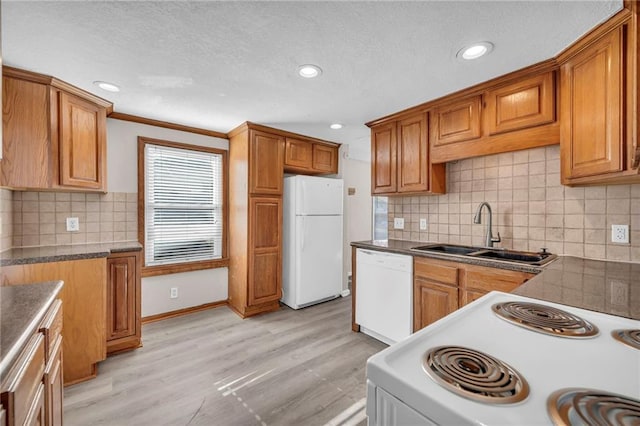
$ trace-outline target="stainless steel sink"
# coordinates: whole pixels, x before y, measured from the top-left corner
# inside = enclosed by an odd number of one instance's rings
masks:
[[[544,250],[538,253],[510,250],[468,246],[448,244],[432,244],[421,246],[413,247],[412,250],[425,252],[438,253],[447,255],[480,258],[539,266],[544,264],[556,258],[556,255],[549,253]]]
[[[441,244],[443,245],[435,245],[421,246],[412,248],[413,250],[428,251],[459,255],[466,255],[473,252],[477,252],[478,248],[464,246]]]

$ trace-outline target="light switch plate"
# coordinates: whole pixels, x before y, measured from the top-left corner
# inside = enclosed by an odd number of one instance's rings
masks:
[[[79,231],[79,219],[76,217],[70,217],[66,218],[66,229],[68,232],[72,232]]]
[[[427,219],[425,218],[420,218],[420,222],[419,224],[420,230],[427,230]]]
[[[404,229],[404,218],[394,218],[394,229]]]
[[[615,243],[629,243],[629,225],[612,225],[611,230],[611,241]]]

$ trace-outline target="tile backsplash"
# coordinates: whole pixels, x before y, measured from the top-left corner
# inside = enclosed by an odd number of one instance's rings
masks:
[[[13,227],[13,198],[12,191],[5,189],[0,189],[0,251],[8,249],[12,247]]]
[[[640,184],[584,187],[567,187],[560,184],[559,145],[462,160],[447,164],[447,194],[437,196],[388,197],[388,222],[389,238],[419,241],[433,241],[462,244],[483,245],[486,231],[487,209],[483,209],[482,224],[473,224],[473,217],[481,201],[489,202],[493,211],[493,233],[499,232],[502,240],[497,246],[521,250],[538,251],[543,247],[554,253],[600,259],[640,262]],[[629,225],[630,244],[611,243],[611,224]],[[393,219],[403,217],[405,221],[404,230],[394,230]],[[419,230],[419,218],[427,218],[427,230]]]
[[[137,193],[120,193],[116,192],[104,194],[49,192],[29,192],[13,191],[12,204],[12,237],[13,246],[41,246],[124,241],[137,240]],[[66,230],[66,217],[77,217],[79,221],[79,231],[70,232]],[[2,237],[5,238],[4,228]]]

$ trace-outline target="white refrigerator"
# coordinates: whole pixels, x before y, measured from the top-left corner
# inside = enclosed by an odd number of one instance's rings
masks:
[[[317,303],[339,297],[342,291],[343,261],[343,181],[339,179],[297,175],[284,178],[283,275],[283,293],[281,301],[295,310]]]

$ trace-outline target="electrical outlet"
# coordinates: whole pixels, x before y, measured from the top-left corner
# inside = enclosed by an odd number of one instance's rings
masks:
[[[629,243],[629,225],[612,225],[611,232],[611,241],[615,243]]]
[[[420,220],[419,224],[420,230],[427,230],[427,219],[425,218],[420,218]]]
[[[70,217],[66,218],[66,230],[69,232],[75,231],[79,231],[79,219],[76,217]]]
[[[170,298],[174,299],[177,298],[178,298],[178,288],[172,287],[174,288],[170,288]]]
[[[404,218],[394,218],[394,229],[404,229]]]

